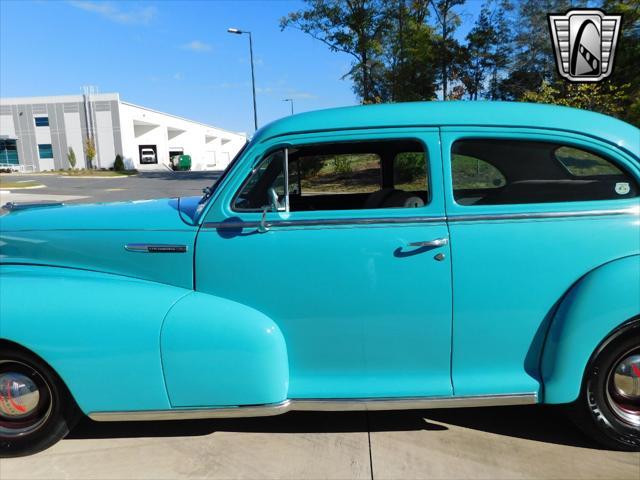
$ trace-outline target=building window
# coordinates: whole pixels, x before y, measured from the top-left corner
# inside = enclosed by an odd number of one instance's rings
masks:
[[[53,154],[52,145],[50,144],[38,144],[39,158],[44,159],[54,159]]]
[[[18,165],[19,163],[16,140],[14,139],[0,139],[0,165]]]
[[[35,126],[38,127],[45,127],[49,126],[49,121],[48,117],[35,117]]]

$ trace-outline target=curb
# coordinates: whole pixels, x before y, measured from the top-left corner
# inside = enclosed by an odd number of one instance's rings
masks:
[[[46,188],[46,186],[44,185],[34,185],[36,186],[20,187],[11,187],[14,191],[17,190],[26,190],[39,189]],[[9,190],[0,190],[4,193],[7,193],[11,191]]]
[[[129,175],[107,176],[97,176],[63,175],[58,175],[57,178],[76,179],[117,179],[128,178],[133,176],[137,176],[137,174],[135,175]]]

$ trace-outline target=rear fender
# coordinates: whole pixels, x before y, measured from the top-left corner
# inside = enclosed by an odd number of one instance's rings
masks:
[[[553,404],[574,402],[579,395],[585,370],[593,353],[608,336],[624,323],[640,314],[640,255],[633,255],[606,264],[585,275],[568,293],[562,301],[552,323],[546,340],[541,363],[544,386],[544,402]]]

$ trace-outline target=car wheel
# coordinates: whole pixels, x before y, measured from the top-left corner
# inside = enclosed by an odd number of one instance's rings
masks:
[[[64,385],[54,372],[39,359],[20,350],[9,349],[2,345],[0,355],[0,457],[5,458],[33,454],[45,449],[65,437],[80,417],[80,412]]]
[[[598,442],[610,448],[629,451],[640,451],[640,323],[636,322],[632,327],[617,335],[601,347],[592,360],[585,376],[585,380],[581,396],[573,407],[574,419],[582,429]]]

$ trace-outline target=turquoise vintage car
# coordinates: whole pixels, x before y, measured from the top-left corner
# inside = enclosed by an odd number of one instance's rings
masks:
[[[529,404],[569,404],[580,426],[609,448],[640,449],[640,130],[614,118],[569,108],[527,104],[478,102],[435,102],[341,108],[295,115],[261,128],[203,197],[66,206],[11,205],[0,221],[0,441],[3,456],[38,452],[66,435],[81,413],[97,421],[184,419],[273,415],[292,410],[371,410]]]

